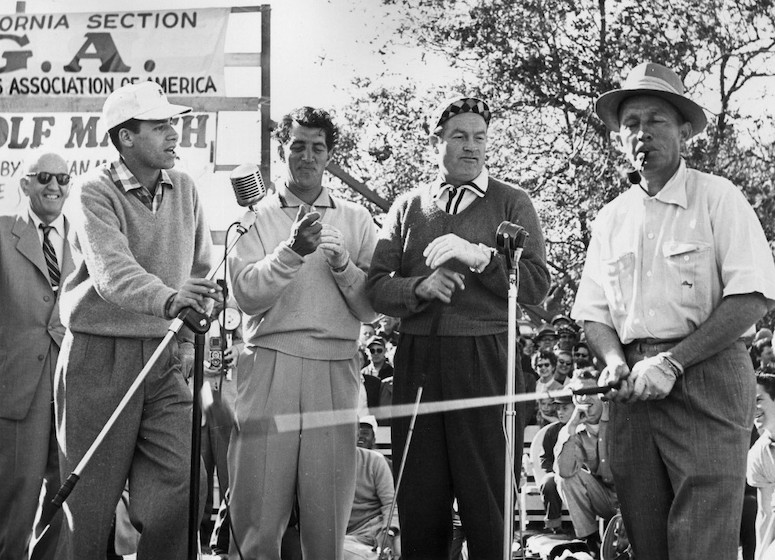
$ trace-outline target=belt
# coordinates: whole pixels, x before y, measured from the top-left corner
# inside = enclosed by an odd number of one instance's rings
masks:
[[[641,351],[645,347],[672,347],[684,340],[680,338],[670,339],[644,338],[642,339],[636,339],[624,345],[624,350],[637,350]]]

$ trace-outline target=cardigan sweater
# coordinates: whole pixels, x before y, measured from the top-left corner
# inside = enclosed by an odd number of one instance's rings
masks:
[[[416,335],[430,335],[434,305],[417,297],[415,291],[419,283],[434,272],[425,263],[424,250],[431,241],[450,232],[472,243],[496,247],[496,230],[504,220],[523,226],[529,235],[518,268],[519,284],[518,301],[529,304],[539,304],[549,290],[549,273],[545,263],[544,239],[537,214],[526,192],[521,189],[490,178],[486,195],[473,201],[469,206],[457,214],[451,215],[438,208],[430,193],[430,184],[400,196],[390,209],[377,243],[368,279],[368,295],[376,311],[401,318],[401,332]],[[444,267],[464,274],[465,290],[456,290],[449,305],[442,305],[437,335],[446,336],[476,336],[497,334],[508,330],[508,269],[505,255],[495,254],[486,268],[478,275],[458,261],[449,261]]]
[[[171,321],[165,317],[165,303],[189,277],[205,277],[210,269],[211,238],[193,181],[188,175],[172,170],[167,171],[173,187],[166,186],[163,202],[155,214],[134,195],[112,181],[109,165],[103,165],[84,177],[72,221],[78,236],[74,248],[78,254],[75,270],[64,283],[60,303],[63,322],[71,331],[106,336],[138,338],[158,338],[166,335]]]
[[[321,248],[305,256],[298,255],[288,243],[294,221],[283,209],[283,198],[275,191],[256,204],[256,225],[238,241],[233,257],[229,258],[234,297],[245,314],[243,321],[243,338],[246,344],[275,350],[298,357],[322,360],[343,360],[355,357],[361,322],[374,322],[377,317],[365,295],[366,272],[369,267],[376,240],[376,229],[367,210],[355,203],[331,197],[332,206],[325,209],[319,221],[332,225],[342,233],[350,258],[344,270],[336,273],[330,268]],[[329,195],[324,187],[323,194]]]

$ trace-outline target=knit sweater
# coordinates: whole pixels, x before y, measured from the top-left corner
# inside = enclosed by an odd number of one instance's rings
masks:
[[[401,318],[401,332],[417,335],[429,335],[432,319],[431,302],[420,300],[415,293],[418,284],[433,272],[425,263],[424,250],[431,241],[445,234],[452,233],[471,243],[497,247],[496,230],[504,220],[523,226],[529,235],[518,267],[519,281],[518,301],[529,304],[539,304],[549,289],[549,273],[545,263],[544,239],[538,218],[532,203],[524,190],[490,178],[486,195],[473,201],[470,206],[453,216],[438,208],[430,193],[430,185],[418,188],[398,198],[392,206],[379,237],[368,279],[368,295],[376,311]],[[505,332],[508,328],[508,269],[505,256],[497,253],[483,271],[477,274],[458,261],[451,261],[442,266],[464,274],[465,289],[454,292],[451,304],[443,306],[437,334],[444,336],[479,336]]]
[[[385,457],[377,451],[358,447],[356,459],[356,489],[346,533],[354,532],[375,517],[382,516],[382,525],[389,514],[394,495],[393,477]],[[397,507],[393,513],[390,528],[399,529]]]
[[[73,332],[120,337],[152,338],[165,336],[171,321],[164,316],[166,302],[189,277],[205,277],[210,267],[211,240],[193,180],[187,174],[168,170],[173,188],[158,186],[166,189],[162,204],[155,215],[135,196],[112,181],[109,165],[104,165],[84,177],[72,221],[77,233],[76,250],[76,269],[63,285],[60,303],[63,323]]]
[[[243,338],[247,344],[275,350],[291,355],[309,359],[336,360],[350,359],[356,354],[361,322],[374,322],[377,317],[365,295],[366,272],[369,267],[376,240],[376,229],[367,210],[359,205],[332,197],[333,206],[325,209],[320,221],[331,225],[341,231],[351,259],[343,271],[335,273],[328,264],[321,248],[303,257],[292,250],[288,242],[294,220],[283,210],[283,202],[278,193],[272,193],[256,205],[256,224],[238,243],[230,262],[234,297],[246,315],[243,322]]]

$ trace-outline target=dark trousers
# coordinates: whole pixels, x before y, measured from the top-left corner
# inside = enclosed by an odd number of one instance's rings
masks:
[[[447,559],[452,539],[452,501],[456,498],[471,557],[479,560],[500,559],[502,554],[505,445],[502,406],[490,406],[418,416],[407,457],[404,473],[397,499],[400,520],[403,559]],[[507,358],[507,332],[495,335],[475,337],[438,337],[434,345],[430,345],[430,337],[402,334],[396,351],[393,403],[414,403],[419,385],[424,378],[423,402],[504,395]],[[399,465],[402,458],[410,421],[409,416],[392,420],[394,464]],[[516,449],[522,450],[522,420],[518,410],[514,437]],[[517,392],[522,391],[524,380],[517,371],[516,380]],[[517,452],[515,470],[519,472],[521,454]]]
[[[615,403],[612,409],[612,470],[627,532],[637,558],[672,560],[735,560],[737,556],[745,483],[746,461],[754,410],[755,382],[750,359],[742,343],[738,342],[704,361],[687,369],[666,399],[628,404]],[[642,358],[667,350],[671,345],[632,344],[626,347],[627,362],[631,367]]]

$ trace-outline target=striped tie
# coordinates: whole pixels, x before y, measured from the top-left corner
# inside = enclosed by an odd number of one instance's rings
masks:
[[[40,224],[40,228],[43,232],[43,251],[49,275],[50,283],[54,290],[58,289],[60,281],[60,272],[55,251],[49,239],[49,233],[53,226],[46,226]]]

